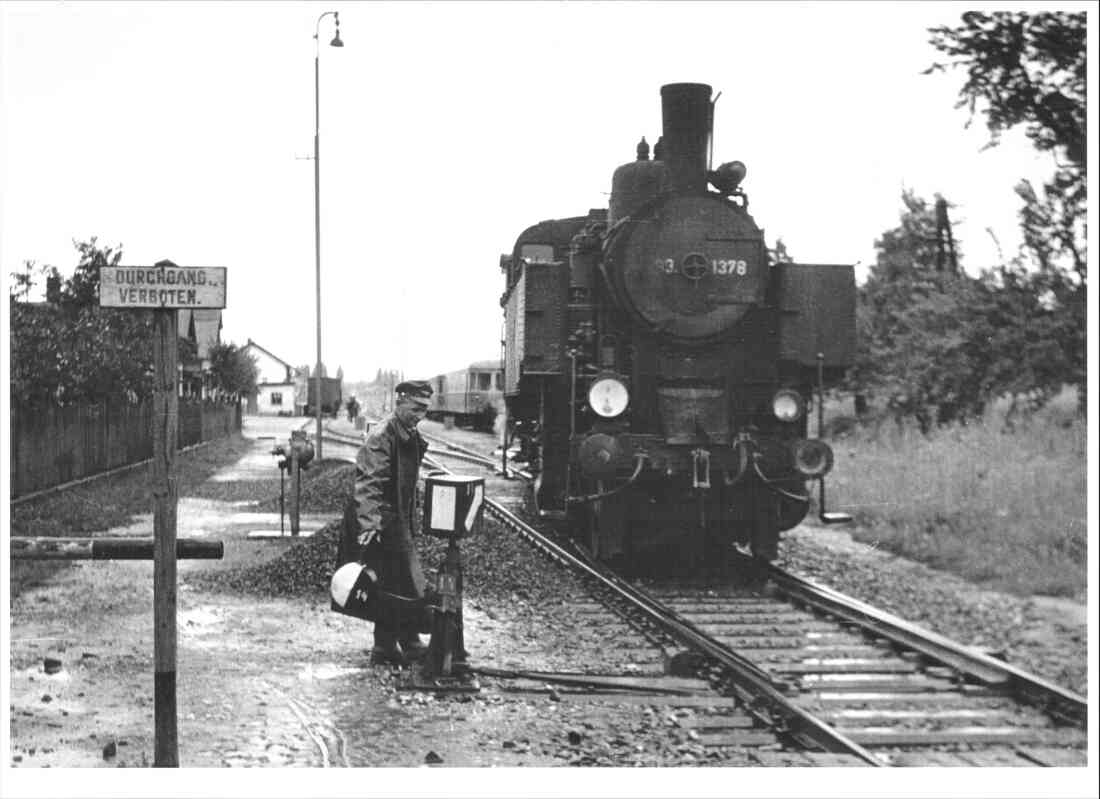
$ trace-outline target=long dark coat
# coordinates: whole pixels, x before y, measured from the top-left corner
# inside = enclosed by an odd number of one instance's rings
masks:
[[[366,546],[375,533],[380,539],[378,568],[380,586],[388,592],[408,597],[423,597],[425,580],[413,540],[413,530],[417,498],[416,493],[419,465],[428,446],[414,429],[408,430],[395,416],[391,416],[372,433],[357,454],[354,494],[358,527],[358,542],[361,547]]]

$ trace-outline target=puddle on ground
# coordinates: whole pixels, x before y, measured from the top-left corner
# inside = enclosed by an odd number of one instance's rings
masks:
[[[432,713],[426,718],[422,706],[417,713],[399,703],[398,694],[389,686],[379,684],[372,668],[322,663],[304,666],[298,674],[298,690],[291,689],[286,701],[298,707],[301,746],[309,750],[313,758],[320,758],[320,742],[327,748],[325,755],[332,763],[354,767],[375,766],[422,766],[425,740],[438,739],[438,730],[447,727],[448,708],[441,708],[441,713]],[[433,745],[438,750],[444,743],[437,740]]]
[[[188,609],[177,609],[176,619],[177,623],[177,629],[184,631],[197,631],[201,628],[220,623],[220,618],[218,613],[206,607],[196,607]]]
[[[335,678],[344,677],[367,670],[363,668],[339,666],[331,663],[317,665],[307,664],[298,674],[298,678],[303,681],[324,680],[330,680]]]
[[[28,668],[11,671],[12,682],[13,684],[20,679],[30,682],[38,682],[44,684],[62,684],[70,682],[72,678],[70,673],[63,667],[55,673],[47,673],[41,663]]]

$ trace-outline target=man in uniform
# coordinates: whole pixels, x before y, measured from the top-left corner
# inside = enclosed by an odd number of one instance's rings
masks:
[[[396,400],[393,414],[371,434],[357,456],[354,494],[358,523],[358,542],[362,552],[369,546],[378,554],[372,558],[377,564],[380,587],[387,592],[414,599],[424,597],[425,580],[413,540],[413,530],[418,472],[427,445],[417,432],[417,425],[426,415],[432,390],[427,381],[406,381],[395,387]],[[371,663],[403,665],[426,654],[427,647],[420,639],[418,630],[400,619],[380,618],[375,624]]]

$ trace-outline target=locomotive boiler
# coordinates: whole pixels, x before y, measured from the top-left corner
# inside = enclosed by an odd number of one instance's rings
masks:
[[[853,266],[775,262],[769,255],[762,230],[748,213],[744,164],[735,160],[712,169],[708,161],[713,118],[710,86],[674,83],[661,88],[663,129],[651,159],[645,138],[637,145],[637,159],[614,170],[609,207],[573,217],[543,221],[524,230],[500,265],[506,276],[504,386],[510,429],[520,438],[537,474],[533,498],[541,514],[568,520],[568,527],[597,558],[651,571],[655,563],[691,567],[724,562],[732,545],[768,561],[776,557],[780,531],[793,527],[806,516],[816,484],[823,521],[840,520],[824,511],[824,481],[834,459],[827,443],[809,436],[811,408],[828,384],[841,378],[855,355],[855,285]]]

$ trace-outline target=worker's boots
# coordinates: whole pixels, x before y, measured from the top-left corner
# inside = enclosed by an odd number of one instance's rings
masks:
[[[402,666],[407,665],[408,661],[395,633],[376,630],[374,636],[374,645],[371,652],[371,665],[391,665]]]
[[[429,647],[420,640],[420,636],[416,633],[412,633],[404,636],[400,639],[400,646],[405,658],[410,661],[414,661],[422,659],[427,653]]]

